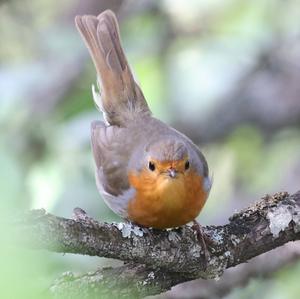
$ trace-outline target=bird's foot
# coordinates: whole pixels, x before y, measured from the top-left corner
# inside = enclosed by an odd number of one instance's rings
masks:
[[[206,270],[207,266],[210,256],[209,252],[207,248],[207,243],[209,243],[208,236],[204,233],[201,225],[195,220],[193,220],[193,223],[192,228],[196,233],[197,238],[200,243],[204,253],[205,261],[205,268]]]

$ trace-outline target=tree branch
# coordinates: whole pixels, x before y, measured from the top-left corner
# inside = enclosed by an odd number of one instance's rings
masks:
[[[214,278],[220,276],[225,269],[242,263],[254,257],[291,241],[300,239],[300,191],[291,196],[286,193],[278,193],[273,196],[267,195],[259,202],[250,207],[235,214],[229,219],[229,223],[223,226],[208,226],[203,229],[210,241],[207,245],[210,253],[209,259],[205,262],[203,251],[193,229],[188,226],[167,231],[144,229],[128,224],[112,224],[100,223],[88,217],[77,209],[75,219],[67,219],[48,214],[41,210],[29,212],[16,224],[23,243],[32,248],[44,248],[52,251],[85,254],[119,259],[131,263],[115,269],[109,268],[79,276],[68,273],[55,282],[51,289],[56,295],[64,294],[63,298],[72,298],[80,293],[80,298],[93,298],[117,295],[122,298],[143,296],[160,293],[179,283],[198,278]]]
[[[246,263],[240,264],[235,267],[226,270],[219,280],[211,279],[207,280],[201,279],[193,280],[177,286],[167,293],[155,297],[155,299],[200,299],[223,298],[235,288],[240,288],[246,285],[252,278],[267,279],[271,278],[275,272],[287,266],[292,265],[300,259],[300,241],[291,242],[259,256]]]

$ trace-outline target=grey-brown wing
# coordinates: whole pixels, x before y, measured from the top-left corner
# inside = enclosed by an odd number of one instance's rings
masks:
[[[91,128],[91,140],[93,153],[96,166],[96,173],[99,188],[99,183],[104,192],[114,196],[118,196],[124,193],[130,188],[127,175],[127,168],[129,157],[128,157],[130,150],[126,149],[122,143],[125,138],[125,128],[122,128],[114,126],[107,126],[102,122],[97,121],[92,123]]]

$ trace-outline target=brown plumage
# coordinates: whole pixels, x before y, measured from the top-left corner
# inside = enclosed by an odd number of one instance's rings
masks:
[[[132,74],[121,45],[118,25],[115,15],[109,9],[98,16],[76,16],[76,25],[84,40],[89,50],[96,68],[100,87],[100,95],[94,92],[94,99],[97,105],[103,112],[106,123],[98,121],[93,122],[91,127],[92,147],[96,165],[96,180],[99,191],[110,208],[123,217],[142,225],[160,228],[179,226],[195,219],[205,204],[211,185],[206,160],[195,144],[187,137],[152,116],[144,97]]]
[[[108,10],[96,17],[89,15],[75,17],[76,25],[84,40],[89,50],[96,69],[101,89],[101,104],[99,101],[96,103],[103,112],[108,123],[112,125],[122,125],[127,122],[127,118],[131,119],[133,114],[138,111],[150,114],[149,108],[139,87],[134,80],[133,76],[121,46],[118,24],[115,16],[112,11]]]

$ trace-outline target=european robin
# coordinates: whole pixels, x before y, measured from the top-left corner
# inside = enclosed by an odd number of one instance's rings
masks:
[[[91,126],[91,143],[96,166],[96,181],[98,189],[107,205],[117,214],[126,219],[142,226],[160,229],[178,227],[194,220],[200,212],[206,202],[211,186],[207,162],[198,147],[187,137],[173,128],[153,117],[141,90],[133,76],[121,45],[119,30],[116,17],[112,11],[106,10],[97,17],[89,15],[77,16],[75,20],[78,29],[89,51],[97,71],[98,81],[101,90],[100,94],[93,89],[94,100],[97,106],[103,113],[104,121],[94,121]]]

